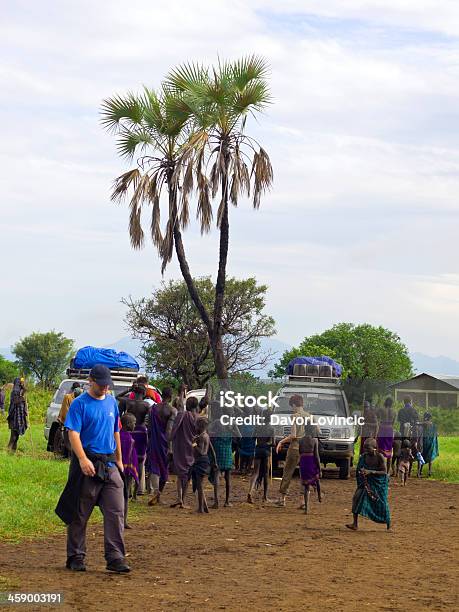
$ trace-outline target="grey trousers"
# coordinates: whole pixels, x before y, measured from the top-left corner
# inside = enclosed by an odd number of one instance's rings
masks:
[[[102,482],[91,477],[84,477],[81,492],[78,512],[75,518],[67,528],[67,559],[74,558],[84,560],[86,553],[86,529],[89,518],[97,502],[103,514],[105,559],[108,563],[118,559],[124,560],[125,556],[124,535],[124,503],[123,482],[117,467],[116,466],[109,468],[109,482]]]

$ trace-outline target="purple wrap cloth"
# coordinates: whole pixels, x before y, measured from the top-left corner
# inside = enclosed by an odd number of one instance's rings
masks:
[[[142,424],[143,425],[136,425],[135,430],[130,434],[134,440],[138,461],[141,462],[145,459],[147,451],[148,443],[148,435],[146,426]]]
[[[163,482],[167,481],[169,476],[168,467],[168,442],[166,433],[167,421],[165,423],[160,419],[158,405],[153,405],[150,411],[150,416],[149,435],[146,468],[149,473],[158,475]]]
[[[384,422],[380,424],[376,441],[378,450],[386,459],[392,458],[393,447],[394,431],[392,423],[384,423]]]
[[[125,476],[132,476],[137,483],[139,483],[138,464],[138,460],[134,440],[130,432],[123,430],[120,431],[121,450]]]
[[[189,471],[194,462],[193,447],[192,448],[193,439],[196,435],[196,414],[190,411],[180,411],[177,415],[171,435],[173,442],[173,458],[174,470],[177,476],[183,480],[187,480],[189,476]]]
[[[303,485],[311,485],[315,486],[319,480],[320,474],[320,466],[314,453],[302,453],[300,457],[299,467],[301,480]]]

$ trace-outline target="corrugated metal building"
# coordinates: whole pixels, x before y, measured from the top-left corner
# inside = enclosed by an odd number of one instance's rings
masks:
[[[395,401],[403,401],[404,397],[408,396],[412,397],[414,404],[424,408],[434,407],[451,408],[459,408],[459,376],[436,375],[425,373],[421,373],[411,378],[392,385],[394,391]]]

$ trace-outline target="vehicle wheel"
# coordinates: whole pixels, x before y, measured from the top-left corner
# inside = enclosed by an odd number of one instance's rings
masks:
[[[345,480],[350,478],[350,459],[344,459],[340,461],[339,468],[339,479]]]

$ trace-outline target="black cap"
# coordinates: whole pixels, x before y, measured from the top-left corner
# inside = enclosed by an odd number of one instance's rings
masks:
[[[91,379],[95,381],[98,385],[103,386],[112,385],[111,372],[106,366],[102,365],[95,365],[90,371],[89,375]]]

